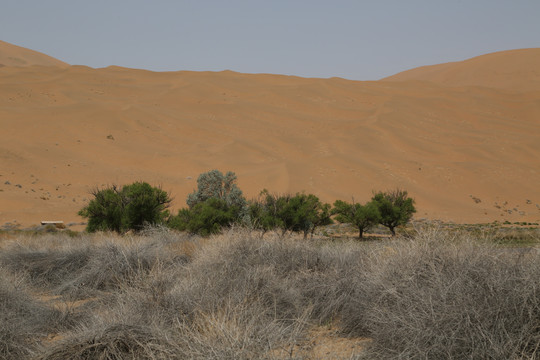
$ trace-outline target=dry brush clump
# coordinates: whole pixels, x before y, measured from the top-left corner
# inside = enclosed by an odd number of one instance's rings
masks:
[[[540,255],[533,251],[525,253],[498,247],[450,233],[420,231],[414,238],[365,242],[318,239],[308,241],[271,233],[263,237],[244,229],[233,229],[221,235],[203,239],[160,228],[144,230],[141,235],[120,237],[106,234],[80,239],[66,237],[60,246],[50,238],[23,241],[4,248],[0,254],[0,265],[7,281],[0,288],[2,297],[22,308],[3,305],[4,322],[1,332],[2,352],[11,351],[5,358],[76,359],[237,359],[307,358],[297,349],[308,347],[311,330],[321,326],[335,328],[343,336],[372,338],[371,345],[362,353],[364,358],[489,358],[495,359],[538,358],[540,345]],[[62,312],[55,304],[38,301],[35,292],[56,294],[66,301],[81,299],[89,302]],[[46,341],[47,334],[56,334],[58,340]]]
[[[366,354],[366,358],[501,359],[534,359],[540,357],[540,256],[535,251],[524,257],[517,251],[497,248],[487,243],[480,243],[465,236],[429,232],[418,234],[413,241],[397,243],[374,256],[370,262],[370,267],[361,281],[367,295],[358,306],[362,309],[358,312],[354,307],[346,309],[343,325],[355,331],[358,322],[363,321],[365,326],[362,330],[373,338],[372,346]]]
[[[105,359],[117,360],[126,359],[179,359],[178,347],[168,339],[167,335],[162,333],[157,329],[142,324],[134,325],[120,324],[93,324],[89,327],[85,327],[57,342],[42,353],[35,359],[59,360],[70,359],[74,360]]]
[[[40,345],[40,338],[46,337],[50,333],[69,328],[74,324],[68,317],[67,312],[49,307],[46,303],[34,297],[22,278],[14,275],[0,267],[0,358],[7,359],[21,359],[37,353]]]
[[[285,321],[301,316],[310,306],[315,316],[324,322],[334,317],[339,305],[334,303],[350,291],[344,284],[350,272],[362,262],[364,250],[360,244],[344,243],[339,246],[315,241],[307,242],[292,238],[283,238],[275,234],[262,239],[256,234],[246,231],[232,230],[210,245],[202,248],[188,268],[190,282],[183,291],[191,293],[190,297],[206,310],[218,309],[225,303],[233,302],[239,304],[249,301],[260,303],[270,310],[275,317]]]
[[[160,236],[155,232],[155,238],[122,238],[112,235],[106,236],[97,243],[93,243],[86,239],[64,237],[65,243],[60,247],[48,248],[31,244],[17,243],[7,247],[0,255],[0,264],[14,272],[25,275],[33,285],[40,289],[50,291],[56,294],[67,294],[75,298],[89,297],[98,292],[113,291],[136,279],[159,263],[165,261],[186,262],[186,257],[179,256],[172,260],[164,247],[173,240],[166,237]]]

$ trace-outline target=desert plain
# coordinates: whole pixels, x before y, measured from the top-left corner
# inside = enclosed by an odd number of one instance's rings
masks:
[[[157,72],[113,66],[98,69],[65,63],[40,53],[0,41],[0,223],[29,228],[43,220],[61,220],[68,224],[84,221],[76,214],[90,199],[89,191],[97,187],[143,181],[160,186],[174,197],[172,211],[185,207],[186,195],[195,189],[198,174],[209,170],[234,171],[247,198],[254,198],[264,188],[277,193],[311,192],[330,204],[337,199],[364,202],[370,199],[373,191],[400,188],[406,189],[416,202],[417,218],[465,223],[492,222],[540,222],[540,48],[512,50],[483,55],[464,61],[421,67],[376,81],[355,81],[338,78],[321,79],[267,74],[246,74],[229,71],[217,72]]]

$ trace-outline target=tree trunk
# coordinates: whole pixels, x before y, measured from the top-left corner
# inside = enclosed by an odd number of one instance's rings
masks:
[[[359,239],[363,239],[363,233],[364,229],[360,227],[359,228]]]
[[[394,226],[390,226],[389,228],[392,234],[392,237],[396,236],[395,228]]]

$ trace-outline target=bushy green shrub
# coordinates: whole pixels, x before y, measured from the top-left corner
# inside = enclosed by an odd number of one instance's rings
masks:
[[[377,206],[374,202],[369,202],[363,206],[359,203],[348,203],[344,201],[338,200],[334,202],[334,207],[331,212],[336,215],[336,220],[342,223],[348,223],[354,225],[359,231],[359,238],[362,239],[364,231],[365,231],[377,224],[381,219],[381,215]]]
[[[174,216],[170,216],[168,220],[167,221],[167,225],[169,228],[181,231],[187,231],[188,229],[188,224],[191,218],[191,212],[188,208],[183,208],[178,211],[178,214]]]
[[[129,230],[133,230],[137,231],[142,230],[145,224],[159,224],[163,222],[168,215],[168,211],[166,210],[172,201],[168,193],[157,187],[153,187],[145,182],[137,182],[121,187],[115,185],[102,189],[96,189],[91,192],[94,197],[89,204],[79,211],[79,215],[88,219],[87,232],[104,231],[115,231],[119,233],[123,233]]]
[[[249,222],[248,224],[250,228],[262,231],[262,235],[267,232],[281,227],[281,220],[276,215],[277,209],[276,197],[272,196],[265,189],[260,195],[260,197],[249,202],[247,210]]]
[[[235,174],[229,171],[225,175],[217,170],[212,170],[199,175],[197,182],[198,187],[194,192],[188,195],[186,202],[189,207],[179,210],[178,214],[169,218],[167,223],[169,227],[174,229],[204,236],[219,233],[223,227],[227,227],[234,223],[238,223],[247,211],[247,203],[241,191],[235,183],[237,178]]]
[[[228,206],[224,199],[210,198],[205,201],[198,203],[190,209],[180,209],[178,215],[170,219],[168,225],[172,228],[183,231],[187,231],[191,233],[206,236],[213,234],[219,233],[223,227],[227,227],[239,220],[240,209],[235,206]]]
[[[414,199],[408,197],[407,191],[399,189],[389,191],[375,193],[372,200],[376,205],[380,213],[380,218],[379,223],[389,228],[389,229],[394,237],[396,235],[395,228],[400,225],[406,225],[411,219],[416,210],[414,206]]]
[[[312,235],[317,226],[326,225],[332,223],[330,205],[321,203],[317,196],[310,194],[297,193],[295,196],[289,194],[281,195],[270,194],[266,189],[261,192],[259,199],[252,201],[249,205],[249,214],[252,225],[264,232],[277,228],[281,229],[283,235],[288,231],[303,232],[305,239],[311,231]]]
[[[292,231],[303,232],[304,238],[306,238],[309,233],[314,231],[317,226],[326,225],[331,223],[330,214],[330,205],[322,203],[317,196],[310,194],[297,193],[295,196],[290,199],[284,212],[284,218],[288,225],[288,229]]]

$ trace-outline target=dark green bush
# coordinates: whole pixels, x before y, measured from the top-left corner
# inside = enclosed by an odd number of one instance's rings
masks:
[[[335,201],[332,213],[336,215],[336,220],[342,223],[348,223],[354,225],[359,231],[359,239],[363,238],[363,232],[367,230],[373,226],[378,224],[381,219],[381,215],[377,206],[374,202],[369,202],[364,205],[357,203],[353,203],[351,204],[340,200]]]
[[[312,194],[297,193],[294,197],[291,197],[283,213],[285,221],[288,226],[288,230],[302,232],[305,239],[309,232],[313,233],[317,226],[326,225],[332,223],[330,216],[330,205],[321,203],[318,197]]]
[[[229,171],[225,175],[217,170],[212,170],[199,175],[197,182],[197,190],[188,195],[186,202],[189,207],[188,209],[181,209],[176,216],[171,216],[167,222],[168,226],[174,229],[204,236],[219,233],[223,227],[228,227],[234,223],[239,223],[241,218],[246,215],[247,209],[247,204],[242,192],[235,183],[237,178],[235,174]]]
[[[181,231],[187,231],[188,229],[188,224],[191,218],[191,212],[188,208],[183,208],[178,211],[178,214],[175,216],[171,216],[167,221],[167,225],[169,228]]]
[[[198,203],[190,209],[181,209],[176,217],[171,217],[168,224],[171,228],[196,234],[203,236],[208,236],[212,234],[216,234],[220,232],[222,228],[227,227],[239,220],[241,209],[235,206],[228,206],[224,199],[210,198],[205,201]]]
[[[281,195],[271,194],[268,190],[264,189],[260,194],[258,199],[251,200],[248,206],[248,213],[251,227],[258,230],[261,230],[263,234],[268,231],[280,228],[284,229],[285,225],[281,215],[290,198],[290,195]]]
[[[89,204],[79,211],[79,215],[89,219],[86,230],[89,232],[102,231],[115,231],[119,233],[123,233],[129,230],[141,231],[146,224],[158,224],[163,223],[168,214],[166,210],[172,201],[168,193],[159,188],[150,186],[147,182],[137,182],[130,185],[126,185],[121,188],[115,185],[109,187],[104,189],[96,189],[91,192],[94,197]]]
[[[373,195],[372,201],[376,204],[380,213],[380,218],[379,223],[389,228],[389,229],[394,237],[396,235],[395,228],[400,225],[406,225],[411,219],[416,210],[414,206],[414,199],[408,197],[407,191],[399,189],[395,189],[387,192],[379,192]]]
[[[270,194],[266,189],[260,193],[260,198],[251,202],[248,207],[250,219],[253,226],[265,232],[277,228],[281,229],[284,235],[287,231],[296,232],[303,232],[305,239],[311,231],[312,235],[316,227],[333,223],[330,218],[331,212],[330,205],[321,203],[317,196],[310,194],[297,193],[295,196],[289,194],[281,195]]]

